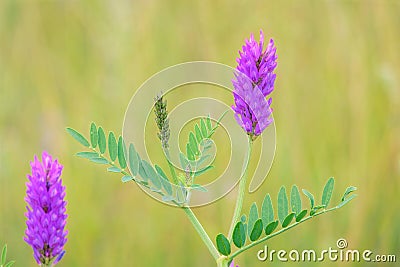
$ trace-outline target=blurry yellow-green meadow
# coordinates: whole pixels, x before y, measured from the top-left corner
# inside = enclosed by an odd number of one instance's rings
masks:
[[[66,254],[57,266],[215,266],[215,262],[181,210],[164,205],[147,196],[135,183],[122,184],[118,174],[108,173],[103,166],[90,163],[75,156],[83,148],[65,132],[66,127],[72,127],[87,135],[91,121],[121,135],[125,111],[132,96],[147,78],[167,67],[189,61],[214,61],[235,67],[238,54],[246,38],[262,29],[266,38],[274,38],[278,53],[277,80],[272,95],[277,142],[274,162],[266,180],[257,192],[246,196],[243,210],[247,212],[252,202],[260,203],[268,191],[275,203],[279,187],[295,184],[316,193],[316,199],[329,176],[336,179],[333,201],[337,202],[348,185],[356,186],[358,197],[339,210],[313,219],[240,255],[235,261],[240,267],[297,265],[302,266],[365,266],[365,262],[328,261],[306,262],[259,261],[256,253],[267,245],[269,249],[298,250],[336,248],[337,239],[345,238],[349,249],[370,250],[375,254],[396,256],[397,262],[371,263],[367,266],[398,266],[400,259],[400,215],[399,211],[400,177],[400,2],[395,0],[347,1],[181,1],[109,1],[1,0],[0,5],[0,246],[8,243],[8,258],[16,261],[15,266],[36,266],[31,247],[24,242],[27,174],[31,172],[29,162],[46,150],[64,165],[62,177],[66,189],[68,241],[65,246]],[[218,233],[228,231],[234,207],[236,190],[220,200],[194,210],[213,240]],[[154,153],[151,160],[163,162],[161,150],[158,144],[149,148]],[[179,105],[179,94],[171,94],[169,103]],[[214,173],[223,171],[224,160],[219,161]],[[218,153],[229,154],[229,146],[220,146]],[[219,133],[216,142],[224,142],[226,135]],[[225,101],[233,103],[233,97],[228,96]]]

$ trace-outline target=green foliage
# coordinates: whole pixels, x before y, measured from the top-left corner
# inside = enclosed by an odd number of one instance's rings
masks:
[[[5,264],[6,260],[7,249],[7,245],[4,245],[2,251],[0,261],[0,265],[3,266]]]
[[[262,219],[258,219],[254,224],[251,231],[250,236],[250,240],[252,241],[256,241],[261,235],[263,231],[263,224]],[[249,228],[250,230],[250,227]]]
[[[10,267],[16,262],[14,261],[10,261],[7,263],[6,264],[7,249],[7,245],[5,244],[2,249],[0,257],[0,267]]]
[[[351,201],[357,195],[351,194],[357,188],[349,186],[344,193],[339,204],[333,208],[327,209],[333,194],[334,179],[330,178],[326,183],[322,192],[321,204],[315,205],[315,198],[308,190],[302,189],[303,193],[310,201],[309,216],[307,216],[308,209],[302,209],[302,202],[298,187],[293,184],[290,194],[290,202],[291,210],[289,214],[289,204],[285,186],[281,187],[278,193],[277,204],[277,211],[275,213],[270,195],[266,194],[262,203],[260,216],[255,202],[251,205],[248,217],[244,214],[234,227],[232,241],[239,250],[248,248],[256,242],[263,241],[313,217],[339,208]],[[103,129],[92,123],[90,129],[90,145],[86,138],[74,129],[67,127],[67,132],[76,140],[84,146],[89,147],[92,151],[83,151],[75,154],[79,157],[84,158],[96,163],[111,165],[106,169],[111,172],[122,173],[121,182],[133,181],[161,195],[163,200],[179,204],[185,203],[188,190],[207,191],[200,184],[190,184],[190,189],[186,188],[185,177],[181,178],[181,183],[175,191],[165,173],[158,165],[153,166],[148,162],[140,157],[133,144],[129,145],[128,153],[126,153],[124,140],[121,135],[116,141],[114,133],[110,132],[108,136],[108,160],[104,154],[107,146]],[[204,141],[204,132],[210,137],[218,125],[212,128],[211,119],[200,119],[200,125],[195,124],[195,133],[189,134],[188,152],[191,153],[190,158],[200,159],[204,150],[199,148]],[[223,234],[219,234],[216,238],[218,252],[226,256],[231,254],[231,243]],[[181,152],[180,157],[181,164],[194,177],[197,172],[191,170],[193,162]],[[203,170],[198,171],[198,176],[213,166],[209,166]],[[126,172],[127,162],[129,165],[131,173]],[[248,235],[251,244],[245,246]],[[276,232],[280,222],[282,229]],[[279,215],[276,221],[274,214]],[[263,238],[263,229],[266,234]],[[97,145],[95,145],[97,132]],[[118,164],[114,161],[118,158]]]
[[[343,201],[345,201],[346,197],[351,193],[357,190],[357,188],[353,186],[351,186],[347,188],[342,198],[340,199]]]
[[[200,143],[203,139],[203,137],[198,124],[195,124],[195,133],[197,142]]]
[[[106,150],[106,139],[104,131],[102,127],[99,127],[98,130],[98,141],[99,149],[101,154],[104,154]]]
[[[186,154],[180,153],[179,157],[181,166],[183,170],[187,172],[188,166],[190,167],[189,174],[192,178],[196,177],[208,171],[214,167],[211,165],[203,166],[205,161],[211,157],[209,150],[212,146],[212,142],[210,139],[215,132],[219,125],[223,117],[226,113],[225,111],[215,124],[213,126],[210,116],[200,119],[200,122],[195,124],[194,130],[189,132],[188,138],[188,142],[186,144]]]
[[[96,124],[93,122],[92,121],[90,128],[90,138],[91,144],[93,148],[97,148],[96,147],[98,144],[98,134]]]
[[[149,178],[153,185],[156,190],[159,190],[161,187],[161,183],[158,175],[155,171],[153,167],[147,161],[143,160],[141,161],[142,165],[146,173],[146,176]]]
[[[215,167],[211,165],[208,166],[200,170],[195,172],[194,175],[194,177],[200,176],[202,174]]]
[[[113,163],[116,159],[118,151],[117,144],[115,136],[113,132],[109,132],[108,140],[108,144],[109,154],[111,160]]]
[[[277,227],[279,224],[279,223],[276,219],[276,221],[271,222],[267,225],[265,229],[265,233],[266,235],[270,235]]]
[[[128,155],[129,160],[129,164],[130,168],[131,171],[133,176],[136,176],[138,173],[139,168],[140,158],[138,154],[135,149],[134,145],[132,144],[130,144],[129,149],[129,153],[128,151],[129,157]]]
[[[261,215],[263,223],[265,226],[267,225],[274,220],[274,212],[270,195],[268,194],[267,194],[264,199],[261,210]]]
[[[339,204],[329,209],[327,208],[332,196],[334,184],[334,178],[329,178],[322,191],[321,204],[316,205],[314,197],[308,190],[302,189],[303,193],[310,201],[310,205],[309,209],[302,209],[302,202],[300,192],[297,186],[293,185],[291,189],[290,198],[291,211],[289,213],[289,205],[285,187],[283,186],[279,189],[277,200],[277,212],[274,212],[273,204],[270,195],[266,194],[262,203],[260,219],[256,203],[252,203],[248,215],[244,214],[234,228],[232,238],[234,244],[240,250],[233,252],[232,257],[253,246],[285,231],[315,216],[338,209],[353,199],[357,195],[349,195],[357,189],[354,187],[347,188]],[[250,243],[246,245],[246,239],[249,236]],[[274,214],[277,214],[278,219],[275,219]],[[248,217],[247,228],[245,223]],[[281,228],[277,231],[280,223]],[[263,229],[265,234],[263,237]]]
[[[114,166],[112,167],[107,168],[107,171],[111,172],[120,173],[122,170],[119,168]]]
[[[343,206],[349,202],[357,196],[355,193],[354,195],[351,195],[347,198],[343,198],[345,199],[341,201],[337,207],[339,208]]]
[[[295,213],[293,212],[286,216],[282,223],[282,228],[286,228],[291,222],[295,216]]]
[[[86,138],[81,135],[80,133],[69,127],[66,128],[66,129],[69,134],[76,140],[84,146],[86,147],[90,147],[90,145]]]
[[[119,135],[118,144],[118,161],[122,169],[125,169],[127,165],[126,164],[126,158],[125,146],[124,142],[121,135],[120,137]]]
[[[293,212],[297,215],[301,212],[302,208],[302,204],[300,194],[297,186],[295,185],[293,185],[291,191],[290,202],[291,200],[291,208]]]
[[[207,192],[208,190],[204,187],[199,184],[193,184],[192,186],[191,184],[191,189],[194,190],[195,190],[203,192]]]
[[[216,242],[218,251],[223,255],[228,256],[231,252],[231,246],[229,240],[221,233],[216,236]]]
[[[234,243],[236,247],[240,248],[245,244],[246,240],[246,233],[244,225],[245,224],[241,221],[239,221],[235,226],[233,233],[232,240],[233,238],[233,243]]]
[[[125,183],[133,180],[133,177],[128,175],[124,175],[121,179],[122,182]]]
[[[286,193],[286,188],[283,186],[282,185],[278,194],[278,216],[279,220],[281,223],[281,225],[289,212],[288,207],[288,201]]]
[[[99,157],[99,154],[96,152],[79,152],[76,154],[79,158],[80,157],[88,159],[95,158]]]
[[[83,151],[76,154],[79,157],[87,159],[95,163],[109,165],[107,171],[115,173],[120,173],[123,175],[121,179],[122,183],[133,181],[145,187],[154,192],[156,192],[169,201],[177,202],[174,196],[173,188],[166,175],[160,167],[156,165],[155,169],[148,161],[141,159],[133,144],[130,144],[127,152],[123,137],[119,135],[118,142],[113,132],[109,132],[107,143],[103,128],[101,126],[97,128],[93,122],[90,127],[90,136],[91,146],[84,136],[72,128],[67,128],[67,131],[73,138],[86,147],[90,147],[91,151]],[[204,191],[205,189],[199,185],[195,185],[196,190]],[[131,174],[126,168],[129,164]],[[108,147],[108,159],[106,153]]]
[[[95,158],[90,158],[90,162],[91,161],[95,163],[102,164],[107,164],[110,162],[106,159],[101,157],[93,157]]]
[[[328,206],[331,198],[334,186],[334,179],[332,176],[327,182],[323,190],[322,201],[322,206],[323,204],[326,208]]]
[[[302,210],[297,216],[296,214],[296,222],[298,222],[302,220],[307,214],[308,211],[306,209]]]
[[[302,189],[302,192],[309,198],[310,202],[311,209],[315,208],[314,207],[314,203],[315,203],[314,197],[310,192],[305,189]]]
[[[258,219],[259,218],[258,213],[257,203],[253,203],[250,208],[248,219],[248,234],[251,235],[251,230],[252,232],[255,223]]]

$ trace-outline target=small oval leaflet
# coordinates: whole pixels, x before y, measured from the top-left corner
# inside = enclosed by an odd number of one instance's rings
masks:
[[[84,151],[86,152],[79,152],[75,155],[82,158],[90,159],[92,158],[99,157],[99,154],[96,152],[88,152]]]
[[[136,176],[138,172],[139,169],[140,159],[137,153],[133,144],[131,143],[129,147],[129,151],[128,155],[129,161],[129,166],[132,173],[132,175]]]
[[[202,135],[199,127],[198,124],[195,124],[195,132],[196,138],[199,144],[201,142],[203,138],[203,137]]]
[[[93,122],[92,121],[90,128],[90,138],[92,147],[95,148],[97,147],[98,137],[97,128],[95,123]]]
[[[234,229],[232,238],[234,243],[236,247],[240,248],[245,244],[246,238],[246,233],[244,225],[242,221],[239,221],[236,225]]]
[[[281,223],[283,223],[284,220],[288,214],[289,213],[288,208],[288,201],[286,193],[286,190],[284,186],[282,186],[278,194],[278,218]]]
[[[107,171],[111,172],[120,173],[121,171],[121,169],[117,167],[114,166],[112,167],[107,168]]]
[[[161,182],[158,175],[153,168],[147,161],[143,160],[142,161],[142,165],[146,174],[147,177],[149,178],[153,185],[156,190],[159,190],[161,187]]]
[[[261,210],[261,216],[264,225],[268,225],[270,222],[274,221],[274,212],[270,195],[268,194],[267,194],[264,199]]]
[[[125,183],[133,180],[133,177],[126,175],[122,177],[121,180],[124,184]]]
[[[263,231],[263,226],[262,219],[258,219],[254,224],[253,228],[250,235],[250,240],[252,241],[256,241],[261,235]]]
[[[296,217],[296,222],[298,222],[302,220],[307,214],[308,211],[305,209],[301,211]]]
[[[297,186],[295,185],[293,185],[291,191],[291,193],[290,198],[292,211],[295,212],[296,215],[300,213],[302,208],[302,206],[300,194]]]
[[[84,146],[86,147],[90,147],[90,145],[86,138],[81,134],[75,130],[69,127],[67,127],[66,130],[72,137]]]
[[[102,164],[107,164],[109,163],[107,159],[99,157],[95,158],[90,158],[90,162],[91,161],[95,163]]]
[[[328,206],[333,192],[334,184],[334,178],[332,177],[330,178],[329,178],[325,186],[324,186],[322,198],[322,206],[323,204],[326,208]]]
[[[122,136],[119,136],[118,143],[118,161],[119,163],[121,168],[124,169],[126,168],[125,148],[125,145]]]
[[[251,205],[250,209],[248,221],[248,235],[250,236],[254,226],[255,222],[259,219],[258,212],[257,204],[255,202]]]
[[[311,209],[315,208],[314,207],[314,202],[315,204],[314,197],[310,192],[305,189],[302,189],[302,192],[308,197],[310,201]]]
[[[102,127],[99,127],[98,130],[98,141],[99,149],[101,154],[104,154],[106,150],[106,139],[104,131]]]
[[[287,215],[282,224],[282,228],[286,228],[291,222],[295,216],[295,215],[294,211],[293,213],[291,213],[288,215]]]
[[[109,134],[108,141],[109,155],[112,162],[114,162],[116,159],[118,151],[117,144],[115,136],[113,132],[110,132]]]
[[[274,221],[270,223],[266,226],[265,231],[266,235],[270,235],[277,227],[279,223],[277,219],[276,221]]]
[[[231,252],[231,248],[230,244],[228,240],[224,235],[220,233],[216,236],[216,240],[217,248],[220,253],[225,256],[228,256]]]
[[[347,187],[347,188],[342,198],[341,197],[341,201],[344,201],[347,196],[348,195],[353,192],[357,190],[357,187],[351,186]]]
[[[200,126],[201,132],[204,137],[208,138],[208,133],[203,117],[200,122]]]

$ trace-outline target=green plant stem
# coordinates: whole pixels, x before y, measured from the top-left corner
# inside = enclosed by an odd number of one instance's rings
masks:
[[[189,207],[182,207],[182,208],[191,222],[203,241],[209,250],[214,259],[217,260],[220,256],[216,248],[208,235],[205,231],[203,227],[193,212]]]
[[[225,256],[221,256],[216,262],[217,262],[217,267],[228,267],[229,259],[229,258]]]
[[[238,195],[237,198],[236,205],[234,211],[234,213],[230,227],[228,235],[228,238],[231,242],[232,238],[233,230],[237,221],[238,221],[241,214],[243,203],[246,185],[247,181],[248,171],[249,164],[252,150],[252,144],[253,142],[250,136],[248,138],[248,142],[249,146],[246,161],[244,167],[244,171],[239,183]]]
[[[169,151],[170,150],[166,149],[163,151],[165,152],[164,155],[166,159],[167,160],[171,175],[172,175],[173,183],[176,185],[180,184],[178,183],[178,179],[175,171],[175,167],[173,165],[170,160],[170,156]]]
[[[229,258],[232,259],[234,258],[243,252],[267,240],[288,230],[310,219],[322,214],[338,209],[338,206],[335,206],[335,207],[325,210],[322,211],[313,215],[314,216],[309,216],[298,222],[296,222],[292,224],[287,227],[280,230],[256,241],[245,246],[244,246],[235,252],[230,255]]]

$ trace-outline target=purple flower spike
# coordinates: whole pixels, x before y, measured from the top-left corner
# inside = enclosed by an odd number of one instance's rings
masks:
[[[35,259],[37,263],[44,266],[48,266],[54,260],[53,264],[56,264],[62,257],[65,252],[63,248],[67,240],[65,226],[67,217],[66,212],[65,189],[60,178],[63,166],[56,160],[53,161],[51,156],[47,152],[43,152],[41,163],[36,155],[31,165],[31,170],[32,174],[28,175],[29,182],[26,183],[27,189],[27,195],[25,199],[28,205],[26,215],[27,219],[26,223],[27,227],[24,239],[33,249]]]
[[[236,69],[235,78],[232,82],[235,89],[233,91],[235,104],[232,108],[235,113],[235,117],[238,123],[253,140],[263,132],[267,126],[271,124],[273,120],[270,116],[272,112],[271,106],[272,100],[270,97],[267,101],[266,98],[274,89],[274,85],[276,77],[274,71],[277,65],[277,57],[273,39],[272,38],[264,51],[264,39],[263,32],[260,30],[260,40],[257,44],[252,34],[239,52],[238,65]]]
[[[235,267],[234,261],[233,260],[229,266],[230,267]],[[237,264],[236,267],[239,267]]]

